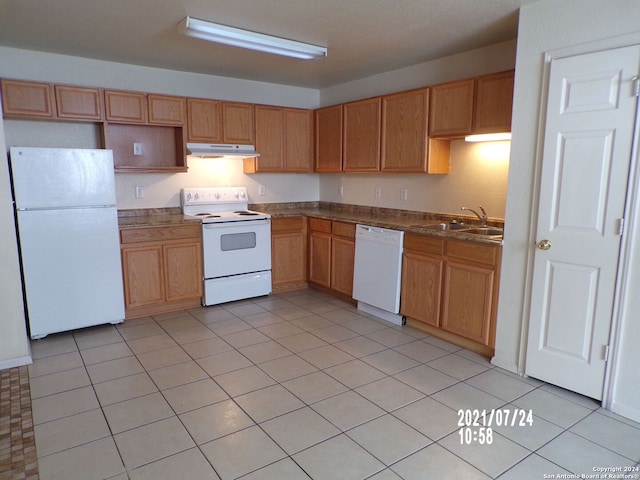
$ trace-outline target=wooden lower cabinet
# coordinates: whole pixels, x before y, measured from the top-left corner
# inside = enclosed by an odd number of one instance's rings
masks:
[[[310,218],[309,223],[310,234],[309,255],[309,282],[316,285],[344,295],[348,297],[352,297],[355,250],[355,224],[314,218]]]
[[[433,238],[409,233],[405,235],[403,259],[401,314],[425,327],[429,333],[438,334],[451,341],[461,340],[463,345],[471,348],[475,345],[480,353],[489,354],[494,345],[495,337],[495,325],[501,253],[501,246],[477,243],[461,240]]]
[[[307,287],[307,240],[306,217],[291,217],[289,218],[272,218],[271,229],[272,277],[272,289],[273,293]]]
[[[198,306],[202,295],[202,244],[199,224],[171,226],[129,228],[121,230],[121,250],[125,296],[125,317],[130,318]]]
[[[331,284],[331,221],[312,218],[309,218],[309,282],[325,287],[329,288]]]

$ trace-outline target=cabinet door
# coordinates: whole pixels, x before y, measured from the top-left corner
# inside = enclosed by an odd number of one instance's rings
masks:
[[[147,123],[147,103],[146,94],[137,92],[113,91],[105,90],[104,94],[105,100],[105,116],[107,121],[127,123]]]
[[[212,143],[222,143],[222,105],[220,101],[194,98],[187,98],[188,131],[187,135],[190,142]]]
[[[380,170],[380,130],[381,108],[381,100],[380,97],[351,103],[344,105],[343,169],[346,172],[374,172]]]
[[[354,258],[355,258],[355,241],[336,237],[333,237],[331,247],[332,247],[331,256],[331,288],[346,295],[351,296],[353,292]]]
[[[148,94],[149,123],[165,125],[171,125],[180,126],[184,125],[186,114],[186,99],[183,97],[170,96],[164,95]]]
[[[474,126],[473,133],[498,133],[511,131],[512,104],[513,100],[514,80],[514,71],[509,71],[485,76],[477,78],[476,91],[476,100],[474,114]]]
[[[342,105],[333,106],[321,109],[315,111],[315,172],[338,172],[342,171],[342,145],[343,123],[343,109]]]
[[[291,218],[272,218],[272,283],[275,292],[280,287],[293,286],[298,287],[306,284],[307,260],[305,219],[301,217],[293,217]]]
[[[203,281],[202,268],[202,250],[200,241],[190,243],[165,245],[163,250],[164,256],[164,266],[166,282],[166,300],[168,301],[185,299],[202,296]]]
[[[127,247],[122,249],[122,254],[125,300],[125,307],[129,308],[161,303],[165,301],[163,261],[163,252],[162,245],[139,247]]]
[[[256,150],[260,153],[260,157],[253,159],[256,165],[255,172],[282,172],[284,168],[284,145],[283,140],[284,136],[283,109],[278,107],[255,105],[255,142]]]
[[[52,86],[47,83],[30,82],[2,79],[1,84],[3,113],[5,117],[24,117],[53,118],[55,114],[54,107],[52,100],[53,93]]]
[[[55,95],[58,118],[95,121],[100,121],[103,119],[101,101],[101,93],[99,89],[59,85],[55,85]]]
[[[389,95],[382,98],[382,117],[381,170],[392,172],[425,172],[427,168],[427,130],[428,88],[393,95]]]
[[[493,268],[463,263],[458,261],[448,260],[445,265],[443,292],[443,304],[441,325],[442,329],[485,345],[490,345],[490,333],[494,279],[495,274]]]
[[[401,314],[437,328],[440,323],[440,303],[442,284],[442,258],[406,252],[403,255],[402,277]]]
[[[326,233],[318,232],[311,232],[309,238],[309,281],[329,288],[331,284],[331,235]]]
[[[284,170],[287,172],[309,172],[312,168],[312,112],[308,110],[286,108],[283,109],[284,125]]]
[[[475,79],[468,79],[434,86],[430,88],[429,123],[429,135],[433,137],[460,137],[472,133]]]
[[[222,107],[223,143],[240,144],[254,144],[254,104],[227,102],[223,102]]]

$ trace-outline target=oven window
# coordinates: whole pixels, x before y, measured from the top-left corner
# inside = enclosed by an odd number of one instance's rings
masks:
[[[256,248],[256,236],[255,232],[247,232],[245,233],[225,234],[220,236],[221,244],[221,251],[229,251]]]

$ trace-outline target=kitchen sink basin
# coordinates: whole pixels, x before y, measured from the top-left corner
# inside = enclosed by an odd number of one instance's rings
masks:
[[[479,235],[493,236],[494,235],[503,235],[503,229],[494,227],[479,227],[477,228],[468,228],[460,231],[461,233],[465,233]]]
[[[450,231],[468,229],[468,225],[460,223],[439,223],[437,224],[429,224],[431,225],[417,224],[413,226],[431,230]]]

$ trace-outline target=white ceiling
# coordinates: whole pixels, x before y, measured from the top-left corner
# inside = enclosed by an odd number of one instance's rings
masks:
[[[519,7],[537,0],[115,0],[0,0],[0,45],[155,67],[315,88],[322,88],[516,38]],[[317,60],[298,60],[211,43],[181,36],[176,26],[186,15],[205,20],[328,47],[328,57]]]

